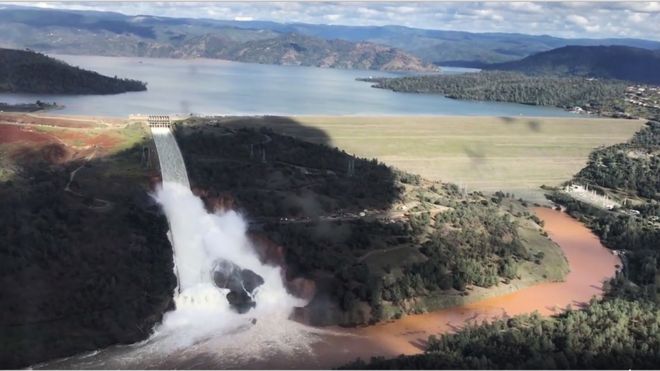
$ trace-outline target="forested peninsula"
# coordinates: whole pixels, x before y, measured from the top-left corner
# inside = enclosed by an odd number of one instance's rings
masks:
[[[605,80],[575,76],[543,75],[528,75],[517,72],[495,71],[481,71],[481,72],[446,75],[425,75],[394,78],[362,78],[357,80],[373,83],[372,87],[392,90],[396,92],[438,94],[452,99],[519,103],[528,105],[553,106],[581,113],[590,113],[608,117],[629,118],[645,117],[650,118],[660,118],[660,87],[635,84],[618,80]]]
[[[144,91],[148,88],[144,82],[130,79],[104,76],[96,72],[85,70],[39,53],[28,50],[0,49],[0,92],[9,93],[58,94],[115,94],[136,91]]]

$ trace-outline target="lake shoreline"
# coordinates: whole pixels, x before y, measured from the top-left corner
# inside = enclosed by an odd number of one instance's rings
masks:
[[[565,117],[572,115],[559,109],[536,107],[507,103],[456,101],[432,95],[419,95],[413,96],[372,88],[354,78],[372,75],[375,71],[332,69],[310,67],[255,64],[216,60],[151,59],[147,58],[53,55],[58,59],[75,66],[109,76],[117,76],[144,81],[149,85],[147,91],[105,96],[86,96],[15,94],[0,94],[0,101],[11,103],[28,100],[54,100],[65,107],[63,114],[86,114],[123,117],[133,114],[166,114],[179,113],[210,114],[217,113],[237,115],[270,114],[286,115],[297,114],[415,114],[527,116],[552,116]],[[378,76],[397,77],[401,74],[378,70]]]

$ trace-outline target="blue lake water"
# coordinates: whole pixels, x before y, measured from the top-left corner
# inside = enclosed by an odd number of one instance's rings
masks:
[[[560,109],[505,103],[451,100],[438,95],[398,93],[387,90],[371,88],[370,83],[355,81],[357,77],[380,76],[398,76],[393,72],[328,69],[309,67],[263,65],[204,59],[189,60],[84,56],[61,56],[55,56],[75,66],[96,71],[106,75],[139,79],[148,83],[148,91],[99,96],[44,95],[40,94],[0,94],[0,102],[13,103],[40,100],[50,102],[54,101],[66,107],[56,113],[81,115],[124,116],[131,114],[256,114],[304,115],[309,114],[346,115],[426,115],[529,116],[570,116],[575,115]],[[464,69],[444,68],[442,73],[461,73]]]

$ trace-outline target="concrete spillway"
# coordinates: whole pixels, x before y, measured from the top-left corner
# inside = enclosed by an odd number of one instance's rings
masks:
[[[197,303],[219,300],[219,293],[210,286],[205,284],[204,292],[200,293],[197,286],[208,283],[211,272],[211,261],[207,259],[205,249],[201,240],[194,232],[197,228],[197,220],[187,213],[190,203],[202,209],[201,202],[191,192],[185,164],[179,147],[169,125],[150,125],[153,138],[157,149],[162,179],[162,189],[159,193],[161,202],[163,198],[169,198],[169,202],[163,206],[170,226],[169,236],[173,246],[175,271],[178,281],[178,293],[174,296],[178,308],[195,299],[190,297],[197,297]]]
[[[184,161],[181,152],[169,127],[151,127],[152,136],[156,145],[162,176],[163,183],[175,183],[190,188],[190,186]]]

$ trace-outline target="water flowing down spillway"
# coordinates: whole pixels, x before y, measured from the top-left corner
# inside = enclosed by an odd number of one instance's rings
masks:
[[[184,161],[182,155],[170,128],[160,127],[152,127],[151,130],[158,154],[159,161],[163,182],[163,184],[168,183],[174,183],[179,184],[190,189],[190,186]]]
[[[303,301],[292,296],[286,291],[279,267],[267,265],[261,262],[247,235],[247,224],[240,214],[233,211],[210,213],[206,210],[203,201],[192,193],[183,157],[173,134],[169,128],[151,127],[157,149],[163,182],[154,196],[163,209],[170,225],[170,238],[173,246],[175,267],[179,285],[174,297],[176,309],[164,315],[163,321],[155,330],[155,334],[145,343],[140,352],[156,353],[169,352],[203,344],[213,343],[218,357],[267,355],[267,348],[278,351],[306,348],[308,339],[303,326],[288,319],[294,307],[304,305]],[[245,291],[240,293],[254,303],[241,312],[227,300],[232,290]],[[218,282],[231,281],[234,277],[240,278],[220,288]],[[222,275],[218,278],[223,269],[235,276]],[[244,277],[252,278],[251,288],[249,280]]]

